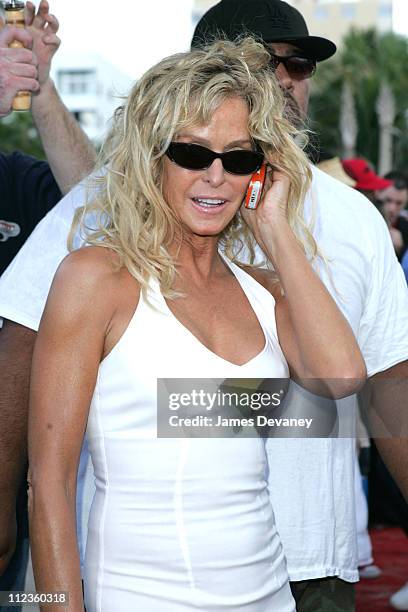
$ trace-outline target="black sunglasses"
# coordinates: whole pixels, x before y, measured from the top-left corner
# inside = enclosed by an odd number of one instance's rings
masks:
[[[268,49],[268,51],[271,56],[270,64],[274,72],[282,62],[287,72],[292,79],[297,80],[301,80],[309,78],[315,73],[316,67],[316,61],[313,59],[297,55],[287,56],[280,56],[273,53]]]
[[[203,170],[209,168],[215,159],[221,159],[224,170],[229,173],[239,175],[247,175],[256,172],[262,165],[264,158],[263,153],[249,150],[234,150],[223,153],[217,153],[201,145],[186,143],[172,142],[166,152],[166,154],[171,161],[186,169],[193,170]]]

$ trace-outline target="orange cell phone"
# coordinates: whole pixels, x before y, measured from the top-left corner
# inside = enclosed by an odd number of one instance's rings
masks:
[[[263,163],[259,170],[254,173],[251,178],[245,198],[245,208],[255,210],[259,204],[262,194],[266,176],[266,163]]]

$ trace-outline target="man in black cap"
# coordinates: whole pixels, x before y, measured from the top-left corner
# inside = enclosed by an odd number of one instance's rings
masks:
[[[311,439],[268,439],[266,445],[269,462],[269,490],[279,532],[287,559],[292,589],[299,612],[354,611],[354,582],[358,581],[356,532],[354,504],[355,441],[350,434],[341,432],[338,438]],[[408,335],[407,295],[404,278],[392,252],[384,223],[373,206],[361,195],[313,167],[313,184],[305,203],[305,220],[315,218],[314,237],[330,264],[330,276],[322,265],[319,272],[353,329],[365,359],[369,376],[407,376],[408,339],[400,334],[399,324]],[[198,23],[192,41],[192,47],[201,46],[217,38],[233,39],[246,34],[255,35],[264,42],[271,54],[271,63],[285,96],[290,117],[299,127],[303,124],[308,108],[310,79],[318,62],[329,58],[337,51],[334,43],[322,37],[310,36],[304,19],[297,9],[280,0],[222,0],[208,11]],[[383,456],[399,482],[406,485],[407,477],[394,468],[408,450],[405,440],[397,450],[390,444],[382,447]],[[355,413],[356,401],[355,397],[337,402],[338,424]],[[315,399],[299,388],[290,406],[303,408],[317,405]]]
[[[192,40],[192,47],[200,46],[220,35],[232,40],[245,33],[254,34],[265,42],[271,54],[271,61],[286,98],[292,118],[300,122],[306,117],[309,99],[309,78],[314,74],[316,62],[328,59],[337,51],[334,43],[322,37],[310,36],[303,16],[293,7],[279,0],[224,0],[206,12],[197,25]]]

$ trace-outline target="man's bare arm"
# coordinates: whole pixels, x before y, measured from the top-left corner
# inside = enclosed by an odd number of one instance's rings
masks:
[[[27,413],[30,371],[33,348],[36,336],[35,332],[27,328],[11,322],[5,321],[3,328],[0,332],[0,484],[0,575],[4,572],[13,553],[15,547],[16,533],[16,498],[26,465],[27,457]]]
[[[378,373],[370,378],[364,391],[363,405],[365,414],[369,427],[370,434],[373,438],[384,462],[407,501],[408,501],[408,361],[404,361],[383,372]]]
[[[408,438],[376,438],[375,441],[377,448],[384,462],[408,504]]]
[[[63,194],[67,193],[71,188],[92,171],[96,159],[96,155],[94,147],[76,120],[63,103],[50,76],[51,61],[60,44],[60,40],[57,35],[59,24],[55,16],[49,13],[49,6],[47,0],[41,0],[37,13],[34,6],[31,2],[27,2],[26,15],[27,29],[33,37],[33,51],[38,62],[38,80],[40,88],[32,97],[32,115],[40,136],[51,170],[60,189]]]
[[[96,155],[94,147],[78,123],[62,102],[56,90],[53,82],[49,79],[46,84],[41,86],[40,94],[33,96],[32,111],[35,124],[37,128],[53,175],[62,193],[66,194],[69,190],[92,171],[95,165]]]

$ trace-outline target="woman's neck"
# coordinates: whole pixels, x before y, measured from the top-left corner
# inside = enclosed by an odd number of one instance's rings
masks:
[[[187,277],[194,283],[201,284],[209,282],[215,276],[224,273],[226,269],[218,253],[219,236],[213,236],[206,237],[198,236],[193,236],[179,241],[175,241],[169,249],[170,253],[174,257],[180,277]]]

